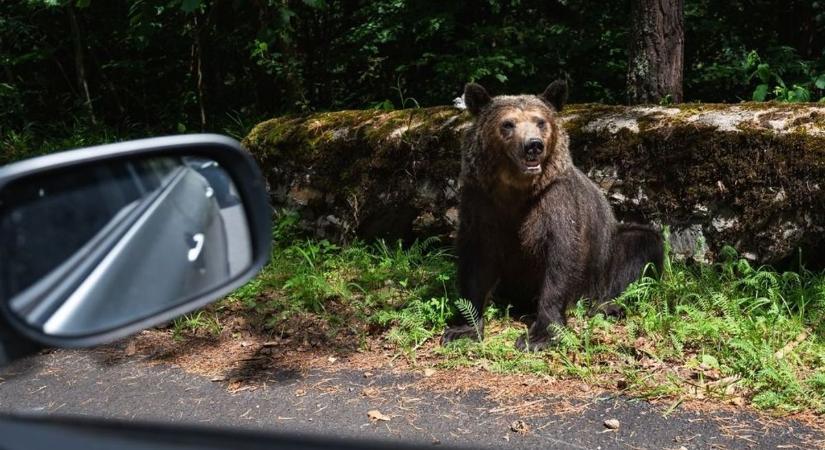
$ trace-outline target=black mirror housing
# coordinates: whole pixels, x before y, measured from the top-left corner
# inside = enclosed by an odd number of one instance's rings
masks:
[[[19,219],[43,198],[38,211],[48,211],[54,203],[69,211],[76,208],[62,199],[61,184],[47,183],[64,177],[83,181],[85,190],[75,190],[72,199],[81,199],[94,187],[100,192],[121,191],[125,183],[134,196],[115,209],[118,215],[104,216],[77,245],[31,280],[12,289],[17,272],[9,269],[16,257],[8,248],[28,248],[0,242],[0,341],[8,342],[10,333],[22,336],[31,343],[60,347],[87,347],[107,343],[173,319],[225,296],[257,274],[271,255],[271,215],[264,178],[251,156],[233,139],[219,135],[199,134],[144,139],[72,150],[17,162],[0,168],[0,227],[9,242],[18,230],[39,238],[43,248],[60,239],[62,226],[69,228],[74,224]],[[141,251],[124,252],[124,248],[139,249],[147,244],[154,245],[153,258],[164,268],[133,275],[131,270],[152,264],[137,257]],[[156,287],[167,281],[169,301],[145,307],[140,304],[141,293],[164,292]],[[118,185],[87,179],[87,174],[99,173],[101,166],[123,174]],[[160,174],[156,185],[146,187],[141,170],[145,166]],[[28,252],[27,259],[47,258],[46,252]],[[165,279],[167,272],[182,272],[178,278]],[[5,352],[0,344],[0,361]],[[105,324],[100,317],[110,317]]]

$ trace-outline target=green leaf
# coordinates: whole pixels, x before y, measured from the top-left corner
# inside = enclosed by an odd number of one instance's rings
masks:
[[[823,74],[818,77],[815,82],[815,86],[819,89],[825,89],[825,74]]]
[[[395,109],[394,105],[391,100],[385,99],[384,101],[376,103],[373,106],[374,109],[385,111],[390,111]],[[406,287],[404,283],[406,283],[405,281],[403,284],[402,282],[402,287]]]
[[[703,354],[701,358],[701,363],[708,367],[713,368],[719,368],[720,366],[718,360],[714,356],[707,354]]]
[[[753,93],[752,100],[758,102],[763,102],[766,98],[770,87],[766,84],[761,84],[756,87]]]
[[[505,83],[508,79],[508,77],[506,75],[502,74],[497,74],[496,73],[495,78],[502,83]]]
[[[86,8],[90,6],[91,0],[77,0],[75,6],[78,8]]]
[[[760,62],[760,58],[758,54],[755,50],[751,50],[746,57],[745,67],[748,69],[752,68],[755,65]]]
[[[763,83],[768,83],[771,77],[771,70],[769,64],[765,63],[760,63],[757,67],[756,73],[757,75]]]
[[[181,0],[180,8],[187,13],[191,13],[195,11],[199,8],[201,4],[201,0]]]
[[[790,101],[799,102],[806,102],[810,101],[810,92],[804,86],[794,85],[792,90],[792,94],[790,97]]]

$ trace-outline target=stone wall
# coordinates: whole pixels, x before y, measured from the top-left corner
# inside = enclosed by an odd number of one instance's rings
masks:
[[[745,103],[732,105],[688,104],[671,107],[632,107],[593,105],[572,105],[565,110],[563,121],[570,135],[574,162],[602,188],[620,219],[670,225],[673,251],[680,256],[712,261],[724,244],[734,245],[743,256],[759,262],[778,263],[796,257],[801,247],[803,258],[818,265],[825,260],[825,136],[825,107],[812,105],[762,104]],[[274,206],[298,209],[303,227],[318,236],[339,240],[384,238],[393,239],[452,234],[456,226],[460,139],[471,118],[467,113],[449,106],[388,112],[374,111],[344,111],[273,119],[257,125],[243,143],[260,164],[268,180]]]

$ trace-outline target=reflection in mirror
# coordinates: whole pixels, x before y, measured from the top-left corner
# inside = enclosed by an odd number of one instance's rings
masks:
[[[196,157],[153,157],[91,164],[15,180],[0,192],[0,300],[24,322],[50,335],[72,337],[104,332],[178,306],[185,300],[219,287],[251,266],[252,255],[247,218],[237,190],[229,175],[214,161]]]

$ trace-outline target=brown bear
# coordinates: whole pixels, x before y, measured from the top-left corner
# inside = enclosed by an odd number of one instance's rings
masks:
[[[591,299],[592,311],[619,314],[619,308],[609,302],[639,277],[649,262],[660,268],[663,260],[663,242],[659,232],[648,226],[617,223],[608,203],[598,187],[574,166],[568,146],[569,139],[557,116],[567,99],[567,83],[554,81],[541,95],[499,96],[491,97],[482,86],[472,83],[465,86],[465,104],[475,120],[464,136],[457,243],[459,295],[473,304],[480,333],[464,320],[447,328],[442,337],[442,344],[462,337],[483,338],[483,318],[479,316],[493,292],[527,307],[536,316],[527,333],[517,340],[517,349],[538,351],[548,346],[554,337],[551,325],[565,325],[567,308],[581,298]]]

